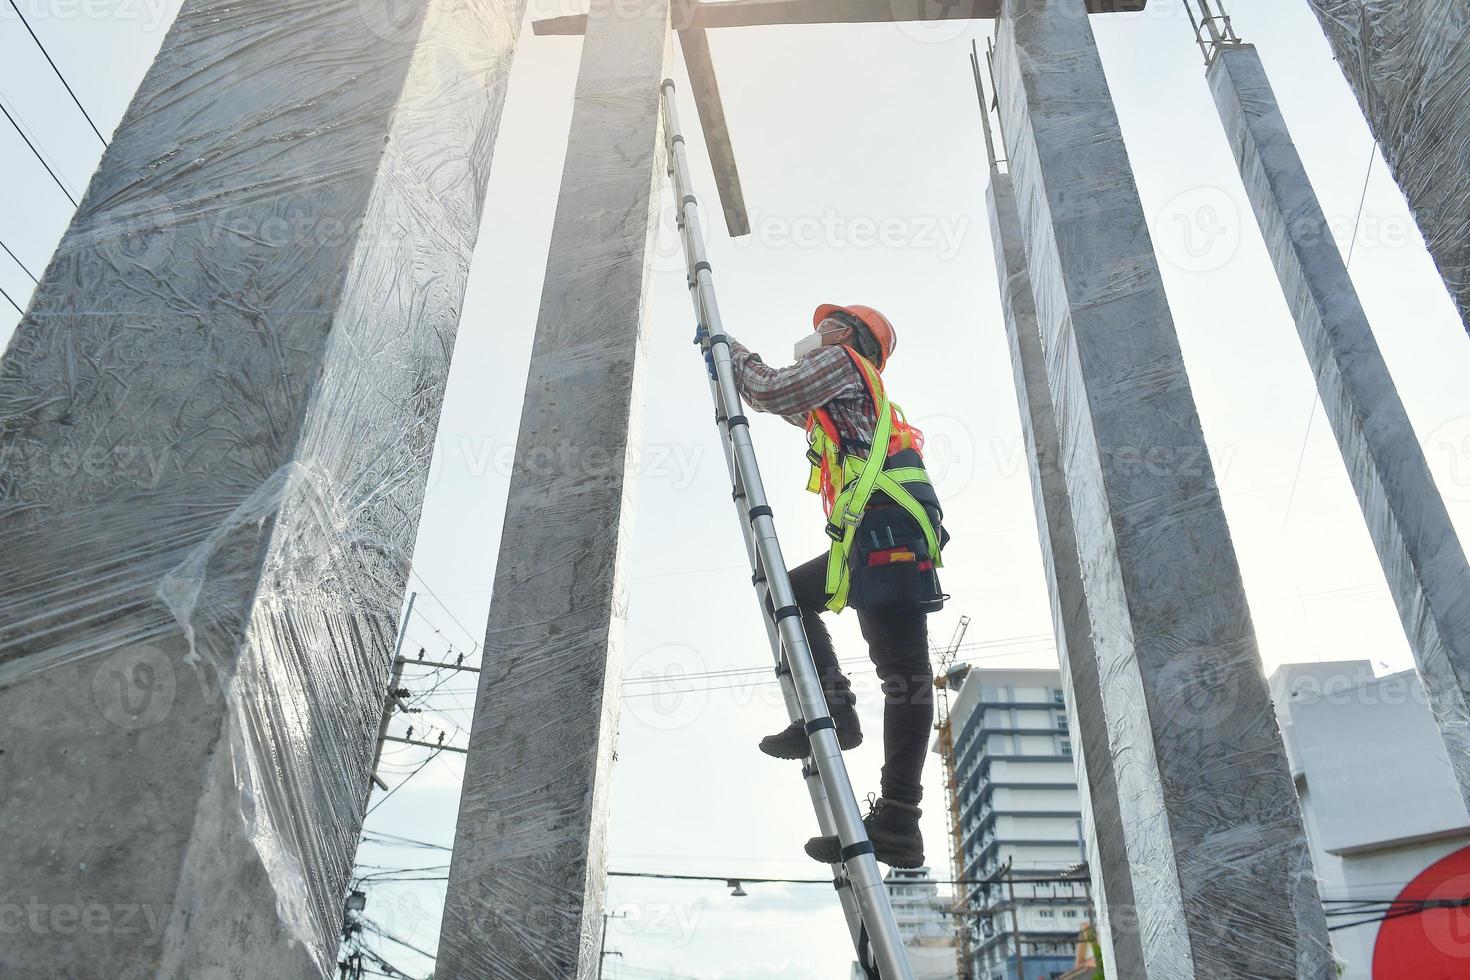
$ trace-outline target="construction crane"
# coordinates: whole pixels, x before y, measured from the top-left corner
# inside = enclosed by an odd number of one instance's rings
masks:
[[[968,665],[954,662],[970,622],[970,617],[962,615],[955,628],[948,646],[938,657],[938,669],[934,683],[938,693],[936,701],[936,726],[939,750],[944,765],[944,783],[948,805],[947,816],[950,841],[950,877],[955,882],[953,902],[954,920],[957,926],[957,977],[966,980],[970,977],[970,932],[969,917],[963,913],[969,905],[964,887],[960,883],[964,876],[963,835],[961,831],[960,803],[953,735],[949,707],[949,693],[952,687],[957,687],[969,670]]]

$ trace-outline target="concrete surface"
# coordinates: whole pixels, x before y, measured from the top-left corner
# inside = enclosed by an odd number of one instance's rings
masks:
[[[1223,49],[1210,69],[1209,80],[1226,133],[1321,393],[1323,406],[1339,446],[1426,688],[1462,796],[1470,801],[1470,710],[1465,692],[1470,688],[1470,566],[1329,226],[1289,132],[1255,47],[1245,45]]]
[[[1149,977],[1332,977],[1332,960],[1291,777],[1267,691],[1238,566],[1139,196],[1086,11],[1080,0],[1005,0],[999,28],[996,70],[1000,107],[1031,274],[1108,726],[1133,882],[1137,923]]]
[[[595,2],[583,54],[499,557],[435,974],[443,980],[596,976],[604,897],[606,830],[628,595],[627,562],[636,475],[628,472],[628,453],[636,451],[648,254],[655,243],[661,157],[659,85],[668,65],[669,0],[644,0],[634,15],[626,3]]]
[[[506,82],[522,6],[433,0],[390,22],[354,0],[236,4],[187,0],[119,127],[0,365],[0,711],[6,722],[0,764],[0,910],[26,912],[23,931],[0,940],[0,975],[103,980],[325,976],[334,969],[344,896],[368,785],[373,739]]]

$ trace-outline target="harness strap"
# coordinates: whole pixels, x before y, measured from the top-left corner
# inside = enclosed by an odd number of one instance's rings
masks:
[[[880,473],[876,481],[876,489],[880,490],[898,506],[905,510],[921,530],[936,567],[943,567],[938,536],[929,513],[893,474],[918,472],[919,478],[902,481],[908,483],[929,482],[926,474],[916,468],[904,468]],[[850,569],[848,560],[857,530],[857,522],[845,526],[844,532],[829,551],[825,588],[829,598],[826,606],[830,611],[839,612],[845,608],[850,587]]]
[[[888,397],[885,390],[880,397],[880,403],[877,407],[877,424],[868,458],[862,463],[861,473],[855,484],[850,482],[838,496],[829,519],[829,536],[836,537],[831,527],[843,528],[854,527],[860,521],[886,460],[886,449],[892,429],[892,415]]]
[[[823,493],[827,480],[841,480],[841,489],[834,498],[825,532],[834,542],[829,551],[826,579],[827,609],[838,613],[846,606],[850,587],[849,558],[858,527],[875,491],[883,493],[921,528],[936,566],[941,566],[939,535],[927,510],[904,485],[930,482],[927,472],[919,465],[885,470],[896,411],[880,381],[859,357],[853,356],[874,398],[876,425],[868,455],[864,458],[841,453],[836,438],[813,414],[808,430],[813,440],[807,456],[813,467],[807,489]]]

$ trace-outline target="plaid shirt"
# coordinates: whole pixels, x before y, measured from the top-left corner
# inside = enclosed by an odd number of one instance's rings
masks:
[[[845,450],[860,455],[866,453],[871,445],[876,425],[876,413],[863,376],[848,354],[837,346],[820,347],[791,366],[778,369],[766,365],[758,355],[732,340],[730,346],[738,391],[749,406],[759,411],[780,415],[792,424],[805,427],[808,414],[816,408],[826,408],[834,421]]]

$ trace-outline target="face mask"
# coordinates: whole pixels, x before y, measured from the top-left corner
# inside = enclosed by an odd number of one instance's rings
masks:
[[[822,333],[812,332],[796,343],[793,351],[795,360],[799,361],[809,354],[819,349],[825,345],[825,337]]]
[[[828,337],[838,337],[837,343],[847,332],[847,327],[840,325],[835,325],[836,329],[815,331],[796,343],[793,350],[795,360],[799,361],[804,357],[829,343]],[[824,324],[832,322],[824,320]]]

